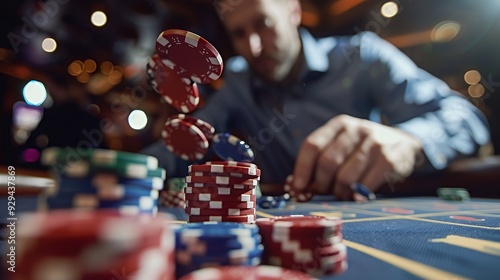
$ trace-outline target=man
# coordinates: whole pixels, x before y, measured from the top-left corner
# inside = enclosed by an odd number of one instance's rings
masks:
[[[420,69],[397,49],[372,33],[362,33],[352,37],[315,39],[306,31],[298,28],[301,21],[301,8],[299,0],[245,0],[222,14],[223,22],[237,53],[242,56],[233,58],[225,63],[225,84],[195,116],[212,123],[218,132],[237,131],[256,153],[255,161],[262,170],[261,183],[283,183],[288,174],[294,174],[293,187],[296,191],[303,191],[315,182],[315,192],[321,194],[333,194],[339,199],[352,199],[351,183],[362,183],[374,191],[384,184],[388,174],[403,179],[414,172],[420,159],[419,170],[443,169],[453,159],[474,154],[480,146],[490,141],[484,117],[471,104],[454,92],[443,82]],[[171,175],[184,166],[175,163],[159,143],[143,151],[157,156]],[[383,116],[386,125],[368,120]]]

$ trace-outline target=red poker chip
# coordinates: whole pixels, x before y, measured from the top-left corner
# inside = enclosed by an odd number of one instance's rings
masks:
[[[242,209],[235,208],[219,209],[210,209],[202,208],[190,207],[186,207],[185,211],[187,215],[206,216],[234,216],[251,215],[255,215],[256,213],[256,209],[254,208]]]
[[[207,122],[192,116],[183,114],[179,114],[169,118],[169,120],[172,119],[180,119],[190,123],[198,127],[204,134],[209,141],[213,138],[215,132],[215,128],[210,124]]]
[[[257,165],[247,162],[229,161],[208,161],[203,164],[205,165],[222,165],[229,166],[242,167],[246,167],[256,169],[258,169]]]
[[[157,54],[154,54],[149,61],[148,65],[150,73],[154,80],[152,81],[153,87],[165,100],[169,104],[181,112],[188,113],[196,109],[200,101],[198,89],[197,85],[190,80],[179,76],[172,69],[168,68]]]
[[[296,236],[307,235],[313,235],[323,239],[326,239],[341,231],[342,225],[342,220],[338,218],[334,217],[310,216],[295,215],[293,216],[280,216],[272,218],[261,218],[256,221],[259,227],[275,233],[283,231],[289,234],[296,232]]]
[[[189,172],[204,172],[214,174],[220,173],[225,174],[230,173],[234,173],[258,177],[261,175],[261,170],[257,168],[245,166],[239,166],[220,164],[204,164],[202,165],[191,165],[187,168]]]
[[[341,231],[342,226],[341,226],[334,230],[316,229],[284,228],[280,229],[276,229],[270,226],[262,225],[262,219],[260,222],[261,227],[260,228],[262,234],[266,234],[271,237],[274,235],[279,236],[285,236],[290,240],[299,240],[305,246],[314,247],[321,247],[333,245],[343,241],[343,237]],[[304,239],[312,234],[317,235],[317,236],[314,240]],[[261,218],[264,220],[267,218]]]
[[[242,209],[255,208],[256,206],[256,201],[243,202],[235,201],[204,201],[190,200],[186,200],[186,207],[202,208],[211,209],[224,209],[233,208]]]
[[[253,213],[252,215],[230,216],[198,216],[194,215],[188,216],[188,222],[207,222],[211,221],[224,222],[230,222],[247,223],[251,223],[255,222],[256,217]]]
[[[188,175],[192,177],[214,177],[218,176],[235,178],[246,179],[253,179],[260,180],[260,177],[255,175],[250,175],[239,173],[219,173],[201,172],[189,172]]]
[[[293,183],[293,175],[289,175],[286,179],[285,183],[283,188],[285,192],[289,194],[292,201],[299,202],[306,202],[311,200],[313,195],[312,191],[310,190],[314,189],[314,185],[311,185],[301,192],[299,192],[295,191],[292,187]]]
[[[229,184],[227,185],[223,184],[203,183],[188,183],[187,182],[186,187],[198,188],[198,189],[218,187],[230,188],[236,191],[246,191],[255,190],[256,186],[251,185],[233,184]]]
[[[156,41],[156,50],[160,57],[165,60],[165,64],[179,75],[183,77],[188,78],[197,83],[210,83],[216,80],[221,76],[223,68],[223,61],[221,56],[217,50],[206,40],[198,35],[184,30],[174,29],[170,29],[162,32],[158,37]]]
[[[312,260],[302,262],[293,260],[293,256],[289,254],[285,254],[280,256],[272,255],[263,257],[268,263],[286,268],[292,269],[296,269],[314,276],[319,276],[339,273],[345,271],[344,267],[346,266],[347,262],[346,256],[334,257],[316,258]]]
[[[195,125],[178,119],[175,119],[165,123],[162,133],[163,140],[168,150],[185,160],[201,160],[206,153],[209,145],[208,141],[204,135]]]
[[[236,184],[253,186],[257,186],[258,184],[258,180],[254,179],[240,178],[224,176],[208,176],[204,177],[196,176],[186,176],[185,178],[185,182],[188,183],[205,183],[214,184],[225,185]]]
[[[241,202],[256,201],[256,196],[254,195],[242,194],[244,195],[222,195],[206,193],[200,193],[190,194],[186,193],[185,196],[186,200],[196,201],[228,201]]]
[[[332,252],[330,250],[339,244],[342,244],[343,238],[342,234],[337,234],[328,238],[323,238],[319,237],[315,238],[308,238],[313,234],[302,234],[300,235],[294,234],[295,232],[288,234],[280,232],[275,232],[274,234],[267,229],[260,227],[260,232],[263,237],[265,236],[268,238],[263,241],[263,244],[265,240],[266,248],[274,248],[277,250],[281,250],[282,242],[288,242],[292,241],[298,243],[300,249],[309,249],[314,250],[315,254],[320,255],[326,255]]]
[[[210,193],[210,194],[219,195],[254,195],[256,194],[256,190],[255,188],[249,189],[251,190],[245,189],[235,189],[230,186],[220,187],[209,186],[197,188],[198,187],[189,187],[189,186],[184,189],[184,193],[189,194]]]
[[[309,275],[295,270],[291,270],[275,266],[259,265],[261,266],[223,266],[206,268],[194,271],[180,278],[179,280],[218,280],[222,279],[241,280],[253,279],[254,280],[280,280],[284,279],[303,280],[309,280],[316,279]]]

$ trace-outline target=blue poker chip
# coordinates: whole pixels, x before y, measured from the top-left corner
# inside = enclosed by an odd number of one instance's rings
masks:
[[[246,250],[242,249],[238,250],[229,250],[223,253],[219,254],[208,254],[203,256],[193,255],[189,256],[191,257],[190,263],[197,265],[201,268],[208,264],[212,264],[216,263],[219,265],[239,265],[246,264],[250,260],[257,257],[260,258],[262,255],[264,249],[263,245],[259,245],[257,249],[251,250]]]
[[[215,153],[222,159],[228,161],[251,162],[254,158],[254,153],[250,146],[243,141],[236,137],[228,133],[219,133],[215,134],[212,140],[212,146]]]
[[[263,195],[258,199],[256,204],[258,209],[259,208],[263,209],[284,208],[286,205],[286,203],[289,199],[289,195],[275,196],[267,196]]]
[[[120,200],[128,198],[133,198],[145,196],[150,196],[154,198],[158,198],[159,190],[148,188],[138,185],[118,184],[120,185],[111,185],[96,187],[92,185],[91,180],[84,178],[65,178],[60,181],[59,188],[57,192],[57,196],[67,196],[77,194],[96,194],[100,199],[115,200]]]
[[[117,201],[113,200],[100,200],[99,203],[99,208],[119,208],[125,206],[132,206],[137,207],[141,210],[148,210],[153,209],[158,206],[157,205],[158,200],[151,197],[145,196],[142,197],[132,198],[124,200]]]
[[[122,185],[112,186],[104,188],[89,188],[79,187],[75,185],[61,185],[57,193],[54,197],[66,198],[71,199],[71,197],[77,194],[81,194],[96,195],[99,199],[106,200],[118,200],[131,199],[145,196],[149,196],[156,199],[159,197],[159,190],[148,189],[140,187],[127,185]]]
[[[214,238],[218,238],[249,237],[255,236],[259,232],[259,228],[254,224],[247,224],[231,222],[205,222],[203,223],[191,223],[182,225],[176,228],[176,236],[181,237],[185,235],[194,236],[201,240],[210,240]]]
[[[190,253],[194,255],[215,254],[221,254],[231,250],[256,250],[261,243],[262,239],[261,234],[257,234],[251,237],[247,237],[219,238],[213,238],[210,240],[194,240],[189,238],[176,242],[176,249],[185,251]],[[201,246],[205,249],[201,249],[197,246],[196,250],[191,250],[192,244],[196,244]]]

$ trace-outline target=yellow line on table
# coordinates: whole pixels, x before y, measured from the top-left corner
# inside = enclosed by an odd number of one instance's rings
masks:
[[[461,226],[466,227],[477,228],[495,230],[500,230],[500,227],[481,226],[479,225],[465,224],[450,222],[436,220],[420,218],[416,217],[412,217],[408,216],[406,219],[434,223],[452,225]]]
[[[276,216],[269,214],[268,214],[264,212],[260,211],[256,211],[256,215],[259,216],[269,218],[273,218]]]
[[[349,247],[356,250],[376,258],[390,264],[394,266],[424,279],[453,279],[455,280],[468,279],[468,278],[445,271],[402,257],[386,252],[370,247],[357,243],[350,241],[344,239],[344,243]]]
[[[447,235],[445,238],[431,239],[430,242],[443,243],[473,250],[488,254],[494,255],[496,256],[500,256],[500,242],[497,242],[472,238],[462,236],[454,235]]]

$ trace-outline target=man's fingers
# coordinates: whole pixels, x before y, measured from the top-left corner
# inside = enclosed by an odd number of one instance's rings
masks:
[[[387,181],[389,177],[392,174],[389,167],[385,164],[382,162],[378,162],[371,167],[365,175],[360,181],[362,184],[366,186],[373,191],[377,190],[384,182],[386,179]]]
[[[367,137],[349,157],[346,162],[342,166],[337,173],[335,185],[333,191],[334,196],[344,199],[351,199],[350,194],[352,194],[351,186],[353,183],[360,182],[365,172],[373,165],[374,159],[372,155],[375,149],[374,147],[374,143],[371,138]]]
[[[355,149],[357,144],[359,141],[359,137],[350,133],[345,129],[337,135],[333,142],[330,143],[321,153],[318,158],[315,173],[316,191],[320,194],[326,194],[331,192],[333,181],[337,171]]]
[[[335,136],[334,132],[326,127],[327,126],[322,126],[308,136],[300,148],[298,156],[296,161],[293,176],[294,174],[293,187],[296,191],[301,191],[305,189],[311,179],[314,169],[316,166],[316,161],[320,152],[330,143]]]

